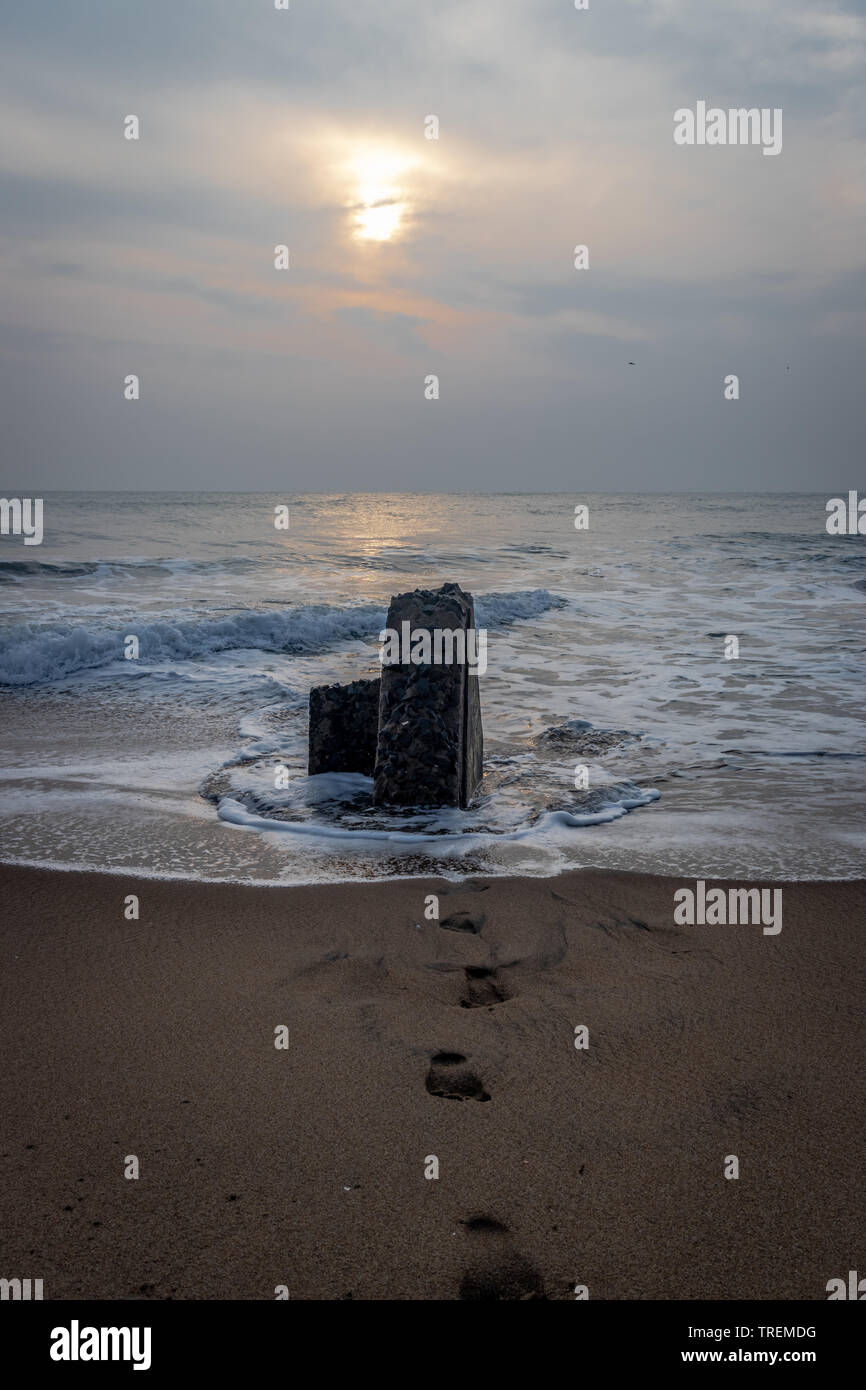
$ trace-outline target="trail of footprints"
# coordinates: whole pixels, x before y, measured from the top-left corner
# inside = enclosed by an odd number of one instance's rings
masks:
[[[485,1301],[543,1299],[545,1295],[541,1274],[513,1247],[509,1228],[491,1216],[478,1214],[461,1222],[468,1240],[467,1267],[460,1282],[458,1296],[461,1301]],[[432,1054],[425,1087],[430,1095],[447,1100],[489,1102],[491,1098],[482,1081],[469,1066],[467,1057],[456,1051],[439,1051]],[[462,1008],[491,1008],[513,997],[501,978],[501,973],[494,965],[465,967],[466,986],[459,1003]],[[486,919],[484,912],[460,910],[441,920],[438,925],[445,930],[480,935]],[[483,886],[466,885],[470,891],[483,891]]]

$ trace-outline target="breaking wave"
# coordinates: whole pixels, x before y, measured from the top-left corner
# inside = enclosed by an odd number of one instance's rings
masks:
[[[139,660],[146,664],[199,659],[230,650],[252,649],[287,654],[318,654],[346,640],[375,641],[386,620],[386,608],[377,604],[343,607],[315,604],[286,609],[245,610],[219,617],[181,621],[165,619],[143,623],[131,619],[122,627],[72,625],[55,621],[20,624],[0,632],[0,686],[28,686],[64,679],[79,672],[108,667],[123,661],[123,644],[127,634],[135,634],[139,641]],[[542,589],[483,595],[476,603],[477,626],[491,628],[540,615],[550,609],[566,606],[566,601]]]

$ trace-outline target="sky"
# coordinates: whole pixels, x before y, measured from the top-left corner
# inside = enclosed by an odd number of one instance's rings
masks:
[[[866,9],[840,0],[593,0],[580,12],[571,0],[291,0],[287,12],[265,0],[4,0],[0,34],[0,370],[4,496],[56,489],[587,491],[842,491],[862,485],[866,413]],[[775,158],[755,146],[676,146],[673,113],[703,100],[710,106],[782,109],[783,146]],[[126,116],[138,116],[139,140],[123,138]],[[140,399],[124,399],[124,380],[139,377]],[[728,375],[739,377],[739,400],[724,398]],[[575,269],[575,246],[587,245],[589,268]],[[289,247],[289,269],[274,268],[278,245]]]

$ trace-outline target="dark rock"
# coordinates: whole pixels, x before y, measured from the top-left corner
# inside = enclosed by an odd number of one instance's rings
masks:
[[[374,801],[378,804],[467,807],[480,782],[483,769],[483,745],[478,676],[471,673],[465,661],[425,661],[418,664],[388,664],[387,655],[382,667],[378,735],[374,779]],[[438,591],[416,590],[392,597],[386,628],[399,635],[425,631],[431,634],[448,630],[465,633],[474,628],[474,600],[456,584],[446,583]]]
[[[313,687],[310,692],[309,711],[309,748],[308,775],[330,772],[352,772],[373,776],[376,754],[380,692],[380,680],[357,680],[349,684]]]
[[[551,745],[562,748],[570,753],[591,756],[597,756],[638,738],[638,735],[622,730],[595,729],[589,721],[577,719],[571,719],[560,725],[552,726],[546,729],[537,736],[536,742],[540,745]]]

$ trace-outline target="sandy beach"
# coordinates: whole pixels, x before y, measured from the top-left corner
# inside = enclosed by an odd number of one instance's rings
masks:
[[[583,1284],[592,1299],[826,1299],[826,1282],[863,1262],[862,1146],[863,1083],[862,938],[865,882],[787,884],[782,932],[766,936],[758,925],[675,927],[672,894],[688,880],[576,871],[550,879],[410,880],[374,884],[280,888],[198,884],[4,867],[1,1218],[2,1273],[43,1278],[46,1298],[273,1299],[279,1285],[294,1299],[571,1299]],[[123,916],[129,893],[140,897],[139,921]],[[425,917],[425,899],[438,895],[439,921]],[[729,1155],[739,1159],[739,1179],[723,1176]],[[138,1180],[123,1176],[131,1154],[139,1160]],[[575,1048],[575,1028],[588,1028],[588,1048]],[[279,1027],[288,1027],[289,1048],[274,1047]]]

